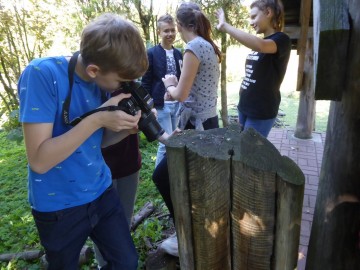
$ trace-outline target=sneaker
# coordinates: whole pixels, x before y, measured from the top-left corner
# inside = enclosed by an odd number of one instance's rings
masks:
[[[171,256],[179,257],[178,252],[178,242],[176,233],[175,233],[168,238],[164,240],[160,246],[160,248],[168,254],[173,255]]]

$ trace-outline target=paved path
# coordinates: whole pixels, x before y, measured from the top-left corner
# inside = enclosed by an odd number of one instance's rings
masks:
[[[287,156],[297,163],[305,175],[305,188],[303,206],[301,228],[298,266],[297,270],[305,270],[306,257],[315,205],[322,159],[325,140],[325,133],[320,133],[314,132],[312,140],[304,140],[296,139],[293,135],[293,131],[291,130],[273,128],[269,134],[268,138],[277,148],[281,154]]]

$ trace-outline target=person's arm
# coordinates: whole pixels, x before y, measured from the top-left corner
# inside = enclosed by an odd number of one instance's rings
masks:
[[[276,44],[273,40],[269,39],[263,39],[251,34],[245,32],[234,27],[227,23],[225,19],[225,15],[223,9],[219,9],[216,13],[217,19],[218,17],[219,22],[216,28],[220,31],[227,33],[232,37],[238,41],[245,46],[255,51],[263,53],[277,53],[277,48]]]
[[[169,93],[173,99],[177,100],[182,102],[186,100],[189,95],[199,67],[200,61],[190,50],[185,52],[183,60],[183,66],[179,82],[177,84],[177,79],[175,75],[170,76],[166,76],[163,80],[166,89]]]
[[[95,113],[86,117],[78,124],[67,132],[57,137],[52,137],[53,127],[53,123],[23,123],[23,129],[28,161],[32,170],[38,173],[45,173],[56,165],[64,160],[68,157],[87,139],[97,130],[104,127],[116,132],[119,132],[119,139],[123,138],[129,134],[129,130],[136,129],[140,116],[140,115],[133,116],[119,110],[120,111],[103,111]],[[121,99],[130,95],[119,95],[104,103],[107,107],[111,103],[117,104]]]

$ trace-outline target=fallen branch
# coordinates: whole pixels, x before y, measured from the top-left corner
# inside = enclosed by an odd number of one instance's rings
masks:
[[[0,261],[8,262],[15,259],[19,259],[29,261],[37,259],[41,257],[44,253],[44,251],[42,250],[29,250],[31,251],[27,251],[16,253],[11,253],[1,254],[0,257]]]
[[[136,229],[141,223],[143,221],[154,212],[155,208],[153,204],[151,202],[147,202],[133,218],[131,226],[131,231],[135,231]]]

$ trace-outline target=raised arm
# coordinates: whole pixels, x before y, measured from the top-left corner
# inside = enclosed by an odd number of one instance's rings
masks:
[[[218,30],[227,33],[232,37],[238,41],[245,46],[255,51],[263,53],[277,53],[277,48],[276,44],[273,40],[269,39],[263,39],[251,34],[238,29],[226,22],[225,15],[223,9],[216,10],[216,15],[219,21],[216,27]]]

